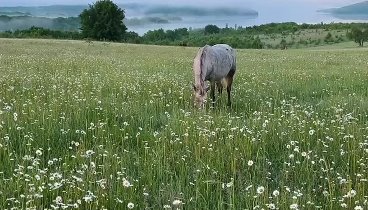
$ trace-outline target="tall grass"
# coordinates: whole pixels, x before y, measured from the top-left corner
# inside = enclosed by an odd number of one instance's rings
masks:
[[[0,208],[5,209],[146,209],[342,209],[363,209],[368,207],[368,172],[368,125],[368,87],[367,50],[290,50],[286,51],[238,50],[238,70],[234,81],[233,108],[227,109],[225,94],[218,98],[215,108],[207,107],[205,111],[199,111],[193,108],[191,92],[192,74],[191,65],[197,48],[168,47],[97,43],[91,44],[73,41],[20,40],[0,39]]]

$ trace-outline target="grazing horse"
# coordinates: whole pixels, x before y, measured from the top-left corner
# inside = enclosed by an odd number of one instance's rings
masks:
[[[215,85],[217,85],[217,88],[220,94],[222,93],[223,83],[226,83],[227,93],[228,97],[228,101],[227,105],[231,106],[230,94],[234,75],[236,71],[236,54],[235,50],[228,45],[224,44],[216,44],[218,45],[211,46],[207,45],[201,48],[194,59],[193,67],[195,84],[193,86],[194,90],[195,102],[196,107],[203,108],[207,98],[207,92],[209,88],[206,85],[205,80],[210,82],[212,102],[214,105],[215,99]]]

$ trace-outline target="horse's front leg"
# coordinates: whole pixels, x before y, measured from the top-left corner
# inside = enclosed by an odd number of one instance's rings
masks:
[[[212,106],[214,106],[215,100],[215,81],[210,81],[210,86],[211,92],[210,93],[212,100]]]

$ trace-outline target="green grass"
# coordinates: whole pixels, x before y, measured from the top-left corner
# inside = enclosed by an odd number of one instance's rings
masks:
[[[191,93],[192,73],[192,61],[198,49],[193,48],[78,42],[80,41],[22,40],[0,39],[0,209],[54,209],[58,208],[81,209],[128,209],[128,203],[133,203],[135,209],[264,209],[275,207],[279,209],[289,209],[297,204],[298,209],[341,209],[343,205],[348,209],[367,208],[368,179],[368,89],[367,48],[346,50],[342,49],[309,50],[238,50],[238,70],[234,81],[233,108],[227,109],[225,94],[220,97],[213,109],[208,107],[203,111],[194,110]]]
[[[283,39],[286,41],[288,48],[297,49],[315,47],[319,47],[323,48],[333,46],[337,44],[335,43],[340,43],[344,45],[351,45],[353,42],[348,41],[345,30],[335,30],[313,29],[305,29],[303,30],[299,30],[293,33],[277,34],[272,34],[268,35],[266,34],[259,36],[262,42],[268,47],[276,48],[280,48],[280,43]],[[325,38],[329,32],[332,36],[331,41],[326,42]]]

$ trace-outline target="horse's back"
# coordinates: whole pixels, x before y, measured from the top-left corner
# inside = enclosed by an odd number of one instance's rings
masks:
[[[236,69],[236,65],[235,50],[228,45],[226,44],[219,44],[212,46],[210,52],[207,52],[207,62],[210,67],[208,70],[209,70],[206,75],[206,79],[209,80],[215,80],[219,81],[220,80],[229,74],[230,71],[235,71]]]

